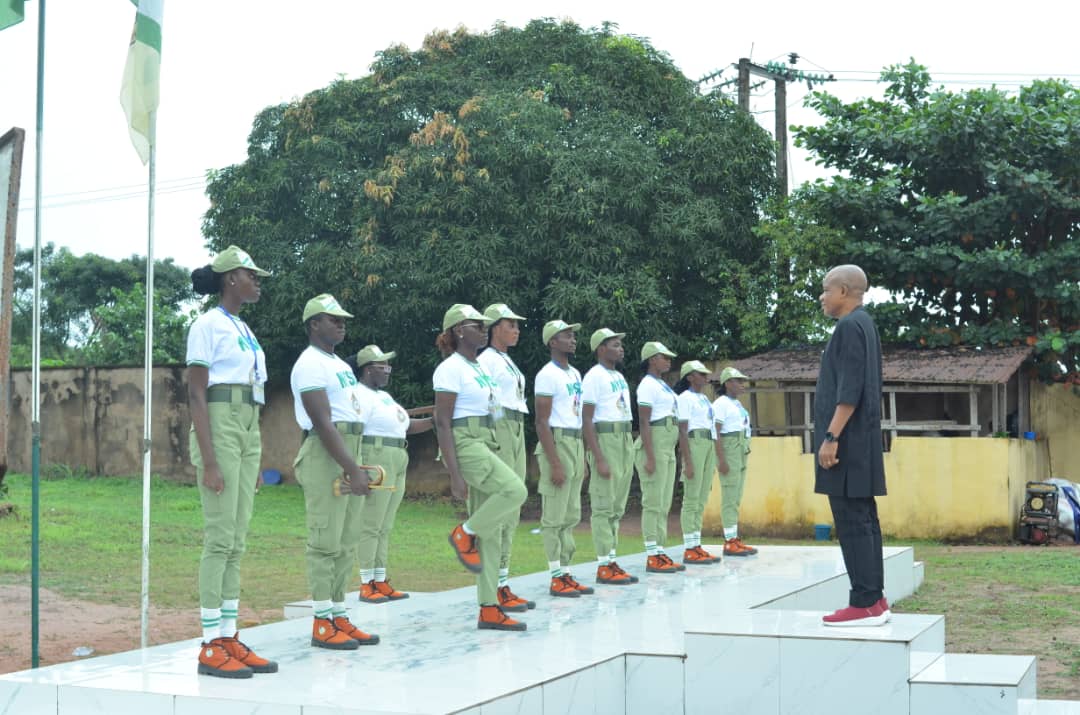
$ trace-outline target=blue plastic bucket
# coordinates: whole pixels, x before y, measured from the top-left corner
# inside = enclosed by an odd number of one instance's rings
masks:
[[[262,471],[262,483],[265,485],[276,485],[281,483],[281,474],[279,470],[273,469],[266,469]]]
[[[827,524],[816,524],[814,528],[815,530],[815,540],[820,541],[827,541],[831,539],[831,525]]]

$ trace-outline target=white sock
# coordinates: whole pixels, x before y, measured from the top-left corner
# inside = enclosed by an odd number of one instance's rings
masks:
[[[737,538],[738,534],[737,524],[729,528],[727,527],[724,528],[724,535],[726,540]]]
[[[695,531],[693,537],[694,535],[694,547],[701,547],[701,531]]]
[[[333,602],[331,609],[333,618],[342,617],[347,617],[347,610],[344,602]]]
[[[203,637],[203,642],[209,643],[212,640],[221,636],[221,628],[222,612],[221,608],[215,609],[200,608]]]
[[[606,566],[610,563],[611,559],[607,556],[603,555],[598,555],[597,559],[599,563],[599,566]]]
[[[693,533],[684,533],[684,548],[687,550],[691,550],[695,547],[694,541],[694,537]]]
[[[468,522],[462,523],[462,528],[465,533],[470,535],[474,535],[477,533],[469,526]]]
[[[548,563],[550,574],[552,578],[558,578],[565,574],[564,573],[559,561],[550,561]]]
[[[654,556],[661,552],[660,551],[657,546],[656,542],[646,541],[645,546],[648,556]]]
[[[313,605],[314,617],[317,619],[328,619],[331,617],[332,609],[332,602],[329,600],[321,600],[317,601],[313,601]]]
[[[615,561],[616,559],[617,553],[616,555],[616,550],[614,548],[609,552],[608,557],[608,561],[609,563]]]
[[[221,636],[229,638],[236,636],[237,631],[238,605],[239,599],[228,599],[222,601],[221,618]]]
[[[360,579],[361,583],[365,584],[369,583],[375,579],[375,569],[360,569]]]
[[[375,568],[374,571],[374,580],[378,582],[386,582],[386,568]]]
[[[498,575],[498,589],[508,585],[509,568],[500,568]]]

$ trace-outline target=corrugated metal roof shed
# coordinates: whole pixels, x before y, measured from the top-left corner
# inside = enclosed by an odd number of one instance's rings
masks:
[[[885,382],[894,383],[901,382],[939,384],[1005,384],[1032,352],[1031,347],[925,349],[895,348],[883,346],[883,376]],[[756,382],[762,380],[796,382],[816,382],[823,345],[791,350],[777,350],[734,361],[733,365]],[[717,379],[720,373],[715,373],[712,378]]]

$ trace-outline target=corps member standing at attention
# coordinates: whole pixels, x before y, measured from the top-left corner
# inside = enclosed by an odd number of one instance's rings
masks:
[[[497,588],[502,526],[519,511],[527,496],[526,486],[515,472],[496,456],[495,419],[499,408],[495,382],[477,360],[478,351],[487,344],[487,328],[491,321],[471,305],[455,303],[445,314],[436,344],[444,358],[433,374],[435,397],[435,422],[441,458],[450,474],[452,495],[464,500],[469,492],[477,492],[477,505],[466,522],[458,525],[450,532],[449,540],[459,561],[469,570],[477,574],[477,592],[480,609],[477,625],[479,629],[525,631],[526,624],[510,618],[498,604]]]
[[[569,362],[576,349],[576,332],[581,326],[554,319],[544,325],[542,337],[550,352],[550,360],[537,375],[534,387],[538,443],[535,450],[540,470],[538,489],[542,499],[541,532],[551,577],[549,594],[560,597],[578,597],[583,594],[592,594],[594,590],[577,582],[568,570],[576,549],[572,530],[581,520],[581,491],[584,478],[584,448],[582,438],[582,386],[580,373]]]
[[[333,351],[345,338],[345,318],[352,318],[331,295],[322,294],[307,302],[302,316],[310,345],[299,355],[291,374],[295,418],[305,435],[294,463],[297,480],[303,488],[308,532],[306,559],[314,613],[311,645],[327,649],[350,650],[379,643],[379,636],[361,631],[350,622],[344,602],[346,583],[356,557],[356,543],[349,538],[358,532],[357,525],[368,489],[369,470],[361,465],[361,436],[369,407],[360,401],[352,368]],[[350,487],[348,493],[335,496],[335,482],[338,478],[346,480]]]
[[[717,399],[712,404],[718,435],[716,444],[717,466],[721,488],[722,507],[721,512],[725,541],[723,551],[725,556],[745,557],[757,554],[757,549],[743,543],[738,534],[738,518],[746,477],[748,456],[750,452],[751,426],[749,413],[737,398],[746,390],[746,376],[733,367],[727,367],[721,373]]]
[[[683,498],[681,516],[684,541],[684,564],[711,564],[721,560],[701,547],[701,532],[704,509],[710,495],[716,463],[716,431],[712,404],[703,393],[709,371],[700,361],[693,360],[684,363],[680,371],[680,380],[674,389],[678,395],[679,441],[682,463]]]
[[[638,582],[637,578],[624,571],[616,562],[619,525],[624,514],[634,469],[634,453],[630,391],[624,376],[619,371],[624,355],[622,340],[625,334],[602,328],[592,333],[590,346],[598,361],[586,374],[582,382],[582,415],[583,433],[590,474],[589,488],[591,508],[591,528],[598,561],[596,580],[600,584],[625,585]]]
[[[357,544],[361,583],[359,598],[362,602],[378,603],[409,598],[408,594],[394,589],[387,578],[388,542],[397,512],[404,495],[408,458],[406,435],[426,432],[433,428],[433,418],[414,419],[383,389],[389,384],[391,372],[390,361],[396,356],[395,352],[384,353],[378,345],[367,345],[349,360],[359,381],[356,386],[357,396],[366,413],[361,441],[364,460],[368,466],[381,466],[386,474],[380,487],[366,496],[357,521],[358,536],[353,539]]]
[[[240,589],[239,562],[244,552],[261,457],[260,409],[264,402],[264,387],[267,377],[265,354],[245,322],[238,317],[242,306],[260,300],[260,277],[271,275],[255,265],[247,253],[233,245],[219,254],[210,265],[192,271],[192,288],[200,295],[219,294],[219,304],[199,317],[189,329],[186,354],[189,410],[193,422],[188,444],[195,469],[204,519],[204,541],[199,570],[199,591],[203,637],[198,663],[198,673],[229,678],[250,678],[254,672],[277,673],[277,664],[256,655],[238,639],[237,624]]]
[[[529,411],[525,399],[525,377],[507,353],[508,349],[517,345],[520,335],[519,321],[526,319],[514,313],[505,303],[489,305],[483,312],[487,319],[493,321],[489,329],[489,346],[479,354],[478,361],[496,383],[496,395],[500,408],[495,421],[495,436],[498,447],[497,456],[525,483],[526,470],[525,419]],[[506,612],[523,612],[535,607],[535,602],[516,596],[509,586],[509,571],[513,537],[520,520],[520,512],[514,512],[500,530],[500,556],[497,591],[499,604]],[[469,492],[469,513],[473,512],[478,505],[479,492]]]
[[[672,500],[676,473],[676,459],[675,450],[678,439],[678,409],[675,392],[661,377],[671,366],[671,359],[677,355],[658,341],[645,343],[641,350],[642,370],[645,374],[639,384],[637,392],[639,423],[639,436],[635,444],[636,452],[635,461],[642,492],[642,529],[647,555],[646,571],[654,573],[673,573],[685,570],[685,566],[672,560],[664,551],[667,532],[667,519]]]

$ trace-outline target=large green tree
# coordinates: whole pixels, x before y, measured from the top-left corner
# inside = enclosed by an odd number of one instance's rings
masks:
[[[430,373],[438,358],[432,344],[445,309],[453,302],[506,302],[530,318],[518,354],[530,372],[547,359],[538,334],[543,321],[556,317],[585,323],[587,332],[604,325],[629,332],[629,363],[644,340],[661,338],[682,354],[701,357],[754,350],[772,344],[769,319],[773,286],[763,279],[772,260],[767,242],[753,233],[761,205],[774,189],[771,138],[727,100],[702,96],[668,58],[643,39],[617,34],[611,26],[587,31],[573,24],[541,20],[522,29],[500,26],[485,34],[435,32],[415,52],[397,45],[380,53],[368,77],[332,84],[289,104],[268,108],[255,119],[246,162],[211,173],[205,231],[213,250],[237,242],[275,272],[250,316],[278,376],[286,371],[306,342],[300,326],[301,306],[315,293],[331,291],[358,317],[350,326],[349,351],[371,340],[399,352],[394,389],[407,401],[430,400]]]
[[[127,325],[116,324],[118,300],[130,307],[132,290],[145,297],[146,256],[136,256],[116,260],[89,253],[77,257],[66,248],[49,243],[42,247],[41,271],[42,291],[41,322],[41,352],[43,360],[58,364],[142,364],[144,322],[131,314]],[[155,353],[164,362],[182,362],[184,354],[174,346],[183,339],[186,320],[182,309],[193,299],[189,271],[169,259],[155,261],[155,311],[161,327],[155,339],[169,350]],[[12,363],[21,366],[28,365],[31,358],[33,292],[33,250],[25,249],[17,251],[15,263],[12,339]],[[102,339],[109,343],[108,351],[100,351]],[[97,351],[85,352],[91,345],[98,345]],[[111,333],[107,339],[102,333],[103,328]]]
[[[1042,376],[1080,382],[1080,92],[1065,81],[1037,81],[1013,94],[995,87],[958,92],[933,89],[927,69],[913,62],[885,70],[881,78],[888,83],[883,100],[867,99],[847,104],[825,92],[815,93],[809,103],[825,118],[822,126],[797,128],[795,142],[816,154],[819,163],[843,173],[805,188],[799,198],[804,220],[843,231],[848,240],[831,257],[834,262],[858,262],[870,272],[873,283],[892,292],[894,300],[876,308],[885,336],[921,345],[1033,345]]]

